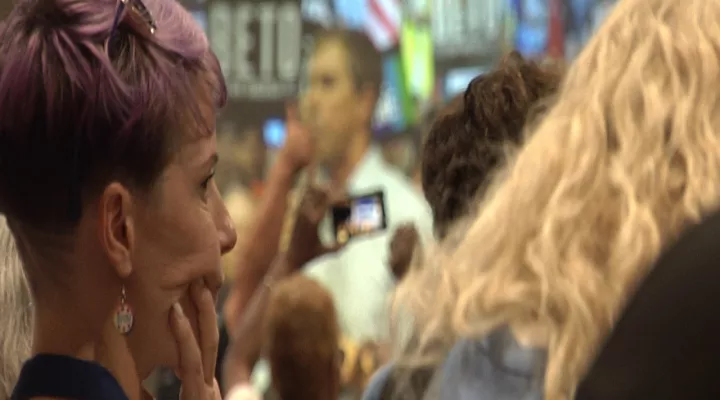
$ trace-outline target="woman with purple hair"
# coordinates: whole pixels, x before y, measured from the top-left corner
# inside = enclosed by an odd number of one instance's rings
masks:
[[[213,179],[216,161],[215,114],[225,101],[226,92],[218,61],[208,47],[207,39],[188,13],[175,0],[20,0],[0,30],[0,213],[4,213],[15,240],[32,290],[35,316],[32,357],[23,367],[12,398],[115,399],[121,400],[145,398],[140,382],[159,366],[173,368],[184,383],[182,398],[206,400],[220,397],[214,379],[218,335],[213,301],[222,282],[220,256],[233,248],[237,237]]]

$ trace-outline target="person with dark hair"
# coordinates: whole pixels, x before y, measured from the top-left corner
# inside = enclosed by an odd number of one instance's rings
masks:
[[[438,239],[443,239],[455,221],[468,213],[475,197],[482,194],[483,186],[494,169],[503,162],[508,148],[520,144],[524,125],[533,109],[539,111],[541,100],[554,93],[560,81],[560,69],[554,66],[545,67],[525,60],[518,52],[511,52],[501,60],[497,69],[477,77],[470,83],[466,92],[453,98],[443,107],[429,113],[428,131],[424,141],[421,160],[421,179],[424,194],[432,210],[434,230]],[[397,232],[396,252],[391,251],[391,265],[397,277],[403,276],[410,263],[414,237],[407,227]]]
[[[232,314],[241,313],[251,293],[261,281],[279,247],[281,231],[288,203],[287,196],[300,170],[310,164],[316,164],[321,175],[329,180],[333,190],[359,196],[378,189],[384,192],[387,232],[354,238],[339,252],[316,258],[305,267],[305,271],[320,282],[331,292],[336,303],[342,334],[356,342],[386,342],[389,336],[387,294],[394,286],[394,279],[386,263],[390,232],[401,223],[413,221],[418,225],[420,233],[429,236],[432,230],[430,212],[426,203],[403,174],[384,161],[381,150],[372,145],[372,120],[383,81],[383,67],[381,55],[363,32],[340,29],[333,29],[321,32],[316,38],[314,50],[308,64],[307,85],[300,98],[298,121],[291,120],[288,130],[288,145],[295,145],[298,135],[310,144],[302,147],[301,157],[281,156],[278,166],[286,172],[271,177],[268,181],[249,246],[243,252],[243,267],[237,269],[234,292],[225,306],[227,320],[233,319]],[[322,237],[332,237],[332,233],[321,229]]]
[[[23,367],[12,398],[135,399],[146,397],[140,383],[158,366],[176,370],[184,384],[183,399],[215,399],[220,395],[214,377],[218,333],[213,301],[222,282],[221,256],[233,248],[237,237],[213,179],[216,161],[215,114],[226,101],[226,90],[219,64],[200,28],[178,2],[170,0],[19,0],[0,31],[0,212],[5,214],[32,291],[35,319],[31,358]]]
[[[435,233],[439,240],[455,240],[447,236],[450,228],[471,211],[475,198],[482,195],[483,187],[494,169],[503,163],[508,148],[521,144],[525,124],[535,111],[539,110],[544,100],[554,94],[561,80],[561,73],[553,69],[547,69],[524,59],[518,52],[512,52],[503,58],[496,69],[472,80],[464,94],[452,99],[445,108],[438,111],[425,140],[422,159],[422,179],[424,192],[433,212]],[[364,399],[390,399],[397,395],[420,394],[426,391],[435,372],[435,367],[414,368],[408,373],[406,368],[387,366],[374,377],[365,394]],[[454,368],[457,364],[472,361],[468,359],[448,359],[445,368]],[[403,259],[406,263],[403,270],[407,271],[411,257],[397,253],[392,259]],[[406,252],[411,246],[398,244],[395,248]],[[399,376],[409,376],[406,381]],[[402,270],[402,266],[393,267]]]
[[[525,61],[519,53],[513,51],[503,59],[497,69],[474,79],[469,85],[465,93],[454,100],[437,117],[428,134],[424,145],[422,159],[422,180],[423,192],[433,211],[434,227],[439,237],[443,237],[453,222],[468,212],[474,199],[482,190],[488,177],[496,167],[504,161],[508,145],[518,145],[522,140],[522,133],[528,115],[539,101],[554,93],[560,83],[560,75],[552,70],[543,68],[532,62]]]

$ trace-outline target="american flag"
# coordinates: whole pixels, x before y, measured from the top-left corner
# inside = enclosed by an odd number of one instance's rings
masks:
[[[401,0],[366,0],[368,7],[368,13],[365,25],[365,30],[367,34],[373,42],[378,50],[383,51],[390,49],[397,44],[400,36],[402,15],[401,6]]]
[[[565,54],[565,29],[563,21],[562,11],[563,5],[561,0],[550,0],[549,7],[548,39],[546,52],[549,57],[556,60],[560,60],[564,58]]]

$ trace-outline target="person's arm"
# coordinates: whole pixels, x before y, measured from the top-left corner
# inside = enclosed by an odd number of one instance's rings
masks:
[[[223,311],[228,330],[232,331],[236,316],[242,312],[255,289],[262,280],[278,250],[279,242],[288,202],[288,196],[292,188],[297,170],[281,158],[272,169],[256,213],[255,219],[248,232],[248,239],[244,241],[245,245],[239,252],[234,281]]]
[[[232,330],[238,315],[242,313],[255,289],[261,282],[278,250],[288,204],[288,196],[292,189],[299,171],[310,163],[313,151],[312,136],[299,124],[293,111],[288,109],[288,128],[285,146],[281,150],[277,161],[271,170],[253,222],[248,231],[248,237],[238,255],[239,260],[235,273],[234,283],[223,309],[223,313],[229,332]]]

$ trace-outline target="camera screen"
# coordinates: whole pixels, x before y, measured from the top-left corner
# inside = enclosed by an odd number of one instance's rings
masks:
[[[350,199],[347,204],[333,208],[333,219],[336,239],[339,243],[343,243],[355,236],[363,235],[379,231],[385,229],[385,212],[382,191],[374,194],[355,197]]]

